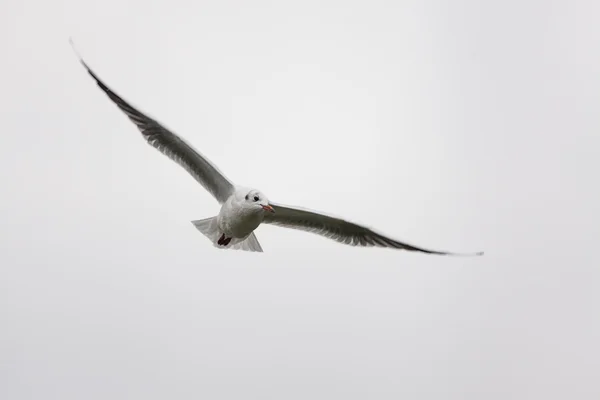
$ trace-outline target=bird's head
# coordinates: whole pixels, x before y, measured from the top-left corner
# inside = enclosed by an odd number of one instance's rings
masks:
[[[269,203],[268,198],[264,194],[257,190],[252,189],[245,196],[245,202],[247,206],[257,210],[262,210],[266,211],[273,213],[275,212],[273,208]]]

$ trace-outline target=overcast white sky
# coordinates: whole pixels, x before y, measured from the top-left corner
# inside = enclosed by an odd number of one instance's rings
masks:
[[[600,286],[599,219],[600,1],[275,1],[3,1],[0,5],[0,99],[2,130],[0,137],[0,389],[1,399],[491,399],[600,399]],[[347,217],[414,244],[453,251],[486,251],[484,258],[446,258],[388,250],[350,248],[311,234],[267,226],[256,231],[265,254],[216,250],[189,222],[217,214],[219,205],[185,171],[145,144],[137,130],[93,83],[70,50],[69,35],[98,74],[120,94],[191,142],[236,182],[261,189],[274,201],[305,206]]]

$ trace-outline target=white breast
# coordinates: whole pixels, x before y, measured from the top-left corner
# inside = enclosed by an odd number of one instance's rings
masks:
[[[222,206],[217,219],[219,228],[227,237],[240,238],[245,238],[257,228],[264,219],[264,212],[247,207],[243,207],[243,203],[237,202],[233,196],[222,205]]]

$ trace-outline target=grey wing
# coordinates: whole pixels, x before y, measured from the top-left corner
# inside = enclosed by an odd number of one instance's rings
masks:
[[[107,95],[129,118],[138,128],[149,144],[184,168],[208,191],[221,203],[225,202],[234,191],[234,186],[209,160],[178,136],[153,119],[136,109],[110,89],[89,67],[80,56],[79,60],[98,85]]]
[[[392,239],[374,231],[372,229],[335,217],[312,211],[299,208],[276,204],[271,202],[275,212],[266,214],[263,222],[284,227],[312,232],[344,244],[355,246],[371,247],[375,246],[421,252],[426,254],[468,256],[483,255],[483,252],[473,253],[454,253],[443,251],[437,251],[425,249]]]

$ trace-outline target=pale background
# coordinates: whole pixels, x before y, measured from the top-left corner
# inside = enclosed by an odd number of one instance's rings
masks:
[[[0,399],[600,399],[600,289],[599,220],[600,1],[211,1],[3,1],[0,7],[0,98],[2,130],[0,137]],[[460,251],[486,250],[484,258],[447,258],[387,250],[350,248],[310,234],[266,226],[257,232],[265,254],[217,251],[189,222],[218,213],[218,204],[179,167],[144,143],[137,130],[95,85],[77,61],[68,43],[69,35],[98,74],[121,95],[190,141],[236,182],[260,188],[274,201],[314,208],[347,217],[419,246]]]

